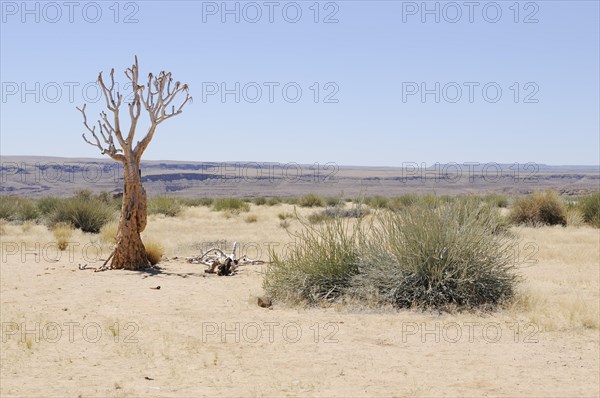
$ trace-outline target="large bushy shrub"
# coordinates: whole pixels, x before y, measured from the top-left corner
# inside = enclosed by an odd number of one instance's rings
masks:
[[[271,253],[272,261],[264,280],[264,288],[276,299],[312,304],[341,297],[357,298],[370,303],[391,304],[397,307],[444,308],[454,307],[463,308],[494,306],[513,298],[518,277],[514,265],[515,239],[501,222],[497,207],[487,204],[476,198],[462,198],[450,201],[430,199],[396,211],[383,210],[376,214],[372,225],[366,226],[359,220],[346,219],[338,216],[324,220],[316,226],[305,223],[302,231],[293,235],[296,244],[290,252],[282,256]]]
[[[514,267],[514,238],[500,225],[497,210],[489,206],[482,205],[475,200],[460,200],[443,206],[410,208],[399,212],[382,214],[367,246],[361,251],[359,271],[352,281],[352,294],[361,298],[388,303],[398,307],[442,308],[450,306],[468,308],[495,305],[513,298],[517,278]]]
[[[168,196],[157,196],[152,198],[148,202],[148,214],[161,214],[170,217],[175,217],[181,212],[183,207],[181,202],[179,199]]]
[[[0,196],[0,219],[10,220],[14,220],[16,217],[18,206],[18,198],[14,196]]]
[[[511,209],[510,216],[511,221],[516,224],[535,225],[566,225],[567,219],[566,207],[558,194],[553,191],[546,191],[544,192],[535,192],[525,197],[517,198],[514,202]]]
[[[58,223],[68,223],[85,232],[98,233],[105,224],[114,219],[116,213],[114,207],[94,197],[77,196],[63,200],[53,211],[48,218],[49,224],[54,225]]]

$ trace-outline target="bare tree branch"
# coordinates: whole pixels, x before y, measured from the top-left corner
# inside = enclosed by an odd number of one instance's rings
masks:
[[[135,131],[140,114],[141,110],[141,105],[140,101],[141,93],[144,87],[138,85],[139,70],[137,56],[135,56],[135,64],[130,68],[128,68],[125,72],[126,77],[131,81],[134,94],[134,97],[132,102],[128,104],[131,124],[127,138],[127,142],[131,145],[134,137]]]
[[[110,84],[105,83],[101,71],[98,76],[98,81],[106,103],[106,107],[113,115],[110,121],[106,112],[102,111],[98,122],[99,136],[96,131],[96,127],[90,128],[85,113],[85,104],[80,110],[84,117],[84,125],[91,135],[90,139],[84,135],[84,139],[87,143],[100,149],[103,153],[121,161],[127,160],[139,162],[143,153],[152,139],[158,125],[164,121],[181,113],[185,105],[193,100],[188,91],[188,84],[182,84],[177,80],[174,84],[171,72],[162,71],[156,77],[150,72],[146,85],[139,85],[139,69],[137,55],[134,64],[125,70],[125,75],[132,85],[133,97],[132,102],[127,104],[131,122],[126,138],[122,134],[119,111],[124,96],[115,89],[114,68],[110,73]],[[142,106],[148,113],[150,120],[150,126],[144,137],[133,148],[133,141],[141,112]],[[185,96],[179,105],[175,106],[175,98],[185,91]],[[120,147],[115,147],[114,136]]]
[[[86,111],[85,113],[86,105],[85,103],[82,108],[75,107],[82,113],[83,119],[83,123],[86,128],[92,136],[95,142],[93,142],[87,138],[85,133],[82,134],[84,141],[89,144],[101,150],[101,154],[106,154],[115,160],[122,162],[125,162],[125,157],[121,154],[118,153],[120,150],[116,148],[112,142],[112,136],[110,136],[110,132],[108,132],[110,138],[111,139],[107,140],[99,120],[100,129],[99,129],[104,141],[108,144],[108,148],[103,147],[96,133],[96,125],[92,128],[88,125]]]
[[[150,72],[146,86],[138,86],[136,81],[135,86],[141,90],[147,90],[146,96],[140,94],[139,98],[150,116],[151,125],[143,139],[137,142],[134,152],[135,156],[139,159],[152,139],[157,126],[165,120],[181,113],[183,108],[187,103],[192,101],[192,97],[188,93],[188,88],[187,84],[181,85],[181,82],[176,82],[173,87],[171,73],[162,71],[156,78]],[[185,91],[186,95],[184,99],[177,109],[173,106],[168,114],[167,109],[177,96],[177,95]]]
[[[101,88],[106,101],[107,107],[113,114],[114,126],[111,126],[115,136],[116,136],[118,141],[126,156],[128,156],[125,150],[128,146],[121,133],[120,127],[119,110],[122,100],[122,95],[117,92],[116,95],[117,99],[115,102],[115,95],[114,88],[115,84],[114,77],[114,67],[110,72],[111,82],[110,88],[107,87],[103,80],[102,74],[100,71],[98,78],[98,82]]]

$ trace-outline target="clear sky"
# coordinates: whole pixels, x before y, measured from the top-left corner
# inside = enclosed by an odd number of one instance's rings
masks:
[[[195,102],[186,107],[183,114],[162,123],[144,159],[215,161],[246,160],[376,166],[400,166],[404,162],[505,162],[596,165],[600,163],[599,86],[599,1],[469,2],[335,1],[259,2],[147,1],[121,2],[42,2],[2,1],[1,46],[1,154],[6,155],[46,155],[76,157],[99,157],[98,151],[81,140],[84,129],[75,106],[98,100],[93,83],[101,69],[107,74],[113,66],[119,82],[125,84],[124,69],[132,64],[134,53],[139,57],[142,76],[162,70],[172,71],[175,78],[188,83]],[[88,105],[90,119],[101,110],[100,101]],[[128,124],[126,108],[123,123]]]

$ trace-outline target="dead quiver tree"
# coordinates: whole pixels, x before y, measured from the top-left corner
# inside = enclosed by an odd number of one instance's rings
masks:
[[[127,104],[131,123],[125,135],[122,129],[119,112],[124,96],[115,88],[114,67],[110,74],[110,86],[106,85],[100,71],[98,80],[110,117],[105,111],[101,112],[97,124],[92,127],[88,124],[86,113],[86,105],[78,109],[83,114],[83,123],[88,132],[82,135],[85,142],[99,149],[102,153],[123,164],[124,186],[123,197],[115,249],[106,261],[112,260],[109,268],[118,269],[139,270],[150,266],[140,234],[145,229],[147,221],[147,198],[141,179],[140,163],[143,154],[153,137],[158,125],[168,119],[181,113],[183,108],[192,98],[188,92],[188,85],[173,81],[171,72],[161,72],[157,77],[150,73],[146,84],[140,86],[138,60],[136,55],[134,65],[125,71],[125,75],[132,85],[132,101]],[[139,119],[143,108],[149,117],[149,127],[145,135],[134,146],[134,140]],[[185,98],[176,102],[176,99],[180,93],[185,93]]]

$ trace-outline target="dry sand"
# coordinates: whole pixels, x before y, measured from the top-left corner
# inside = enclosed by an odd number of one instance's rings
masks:
[[[517,230],[524,240],[519,257],[525,278],[522,298],[511,307],[492,314],[436,314],[405,311],[378,311],[337,306],[326,308],[288,308],[276,302],[271,310],[256,306],[256,297],[263,294],[260,266],[246,266],[234,277],[205,276],[203,267],[176,260],[163,263],[161,274],[116,271],[98,272],[77,269],[85,261],[80,250],[86,243],[97,242],[98,236],[76,233],[73,240],[80,244],[71,260],[66,251],[56,263],[54,248],[44,245],[54,240],[44,226],[6,225],[2,237],[1,285],[2,354],[0,394],[5,397],[258,396],[599,396],[599,297],[600,230],[588,228],[525,228]],[[273,208],[251,208],[257,223],[244,222],[247,213],[226,219],[223,214],[196,207],[173,219],[151,216],[146,238],[162,241],[168,256],[199,253],[198,243],[236,239],[241,242],[286,242],[288,238],[276,214],[292,210],[284,204]],[[23,242],[31,252],[22,252]],[[217,228],[209,221],[221,221]]]

